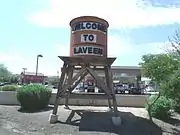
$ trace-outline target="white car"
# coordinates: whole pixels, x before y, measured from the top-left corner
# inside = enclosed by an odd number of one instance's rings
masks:
[[[145,88],[143,92],[144,94],[148,94],[153,95],[154,94],[158,94],[160,92],[155,91],[155,89],[154,88],[149,86],[150,87]]]

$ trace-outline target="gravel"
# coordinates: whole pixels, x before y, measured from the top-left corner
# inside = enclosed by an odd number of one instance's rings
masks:
[[[107,111],[107,107],[77,106],[70,106],[71,110],[64,110],[63,106],[59,106],[58,110],[59,120],[56,124],[49,124],[48,119],[49,115],[52,111],[52,106],[49,107],[45,110],[41,112],[31,113],[25,113],[18,111],[19,106],[6,106],[0,105],[0,135],[180,135],[180,116],[175,114],[170,121],[166,122],[157,119],[153,119],[154,123],[151,123],[148,119],[147,113],[144,108],[132,108],[120,107],[118,108],[122,121],[122,125],[119,127],[114,127],[111,122],[111,118],[113,115],[113,113]]]

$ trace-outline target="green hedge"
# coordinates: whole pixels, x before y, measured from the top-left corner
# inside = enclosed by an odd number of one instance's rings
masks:
[[[151,114],[153,117],[165,120],[165,119],[170,118],[168,117],[172,114],[170,113],[171,105],[172,101],[169,99],[163,96],[159,96],[161,97],[156,101],[152,107],[151,112]],[[148,102],[150,103],[154,101],[156,98],[156,96],[154,95],[152,96],[150,96],[148,100],[149,100]],[[147,106],[146,104],[146,108],[147,110]]]
[[[21,107],[23,110],[32,111],[36,111],[44,108],[48,106],[49,100],[51,96],[51,90],[46,87],[42,85],[32,84],[34,85],[28,85],[21,87],[17,90],[17,98],[21,105]]]
[[[18,87],[15,85],[4,85],[6,86],[2,86],[0,90],[3,91],[16,91]]]
[[[180,99],[176,100],[173,99],[172,106],[172,107],[174,110],[176,112],[180,114]]]

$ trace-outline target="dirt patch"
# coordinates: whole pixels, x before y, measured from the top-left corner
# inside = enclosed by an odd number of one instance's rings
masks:
[[[49,124],[48,120],[49,114],[53,111],[50,109],[41,112],[29,113],[18,112],[20,106],[0,106],[0,134],[5,135],[64,135],[79,135],[84,134],[88,135],[93,134],[114,135],[112,134],[133,135],[180,135],[180,118],[177,114],[173,116],[171,120],[165,122],[157,119],[153,119],[154,123],[151,123],[147,118],[147,112],[142,108],[128,108],[122,107],[118,108],[120,115],[122,119],[122,125],[119,127],[115,127],[112,125],[111,118],[113,115],[113,113],[105,111],[108,109],[105,107],[84,107],[86,106],[80,107],[72,106],[70,110],[64,110],[63,106],[59,106],[58,111],[59,118],[59,122],[55,124]]]

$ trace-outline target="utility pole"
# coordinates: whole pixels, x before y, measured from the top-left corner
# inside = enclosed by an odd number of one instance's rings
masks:
[[[22,81],[22,84],[24,84],[25,76],[25,71],[28,69],[26,68],[22,68],[23,70],[23,77],[21,81]]]
[[[57,71],[57,79],[59,79],[59,71]]]
[[[23,70],[24,75],[26,73],[24,72],[28,69],[26,68],[22,68]]]

